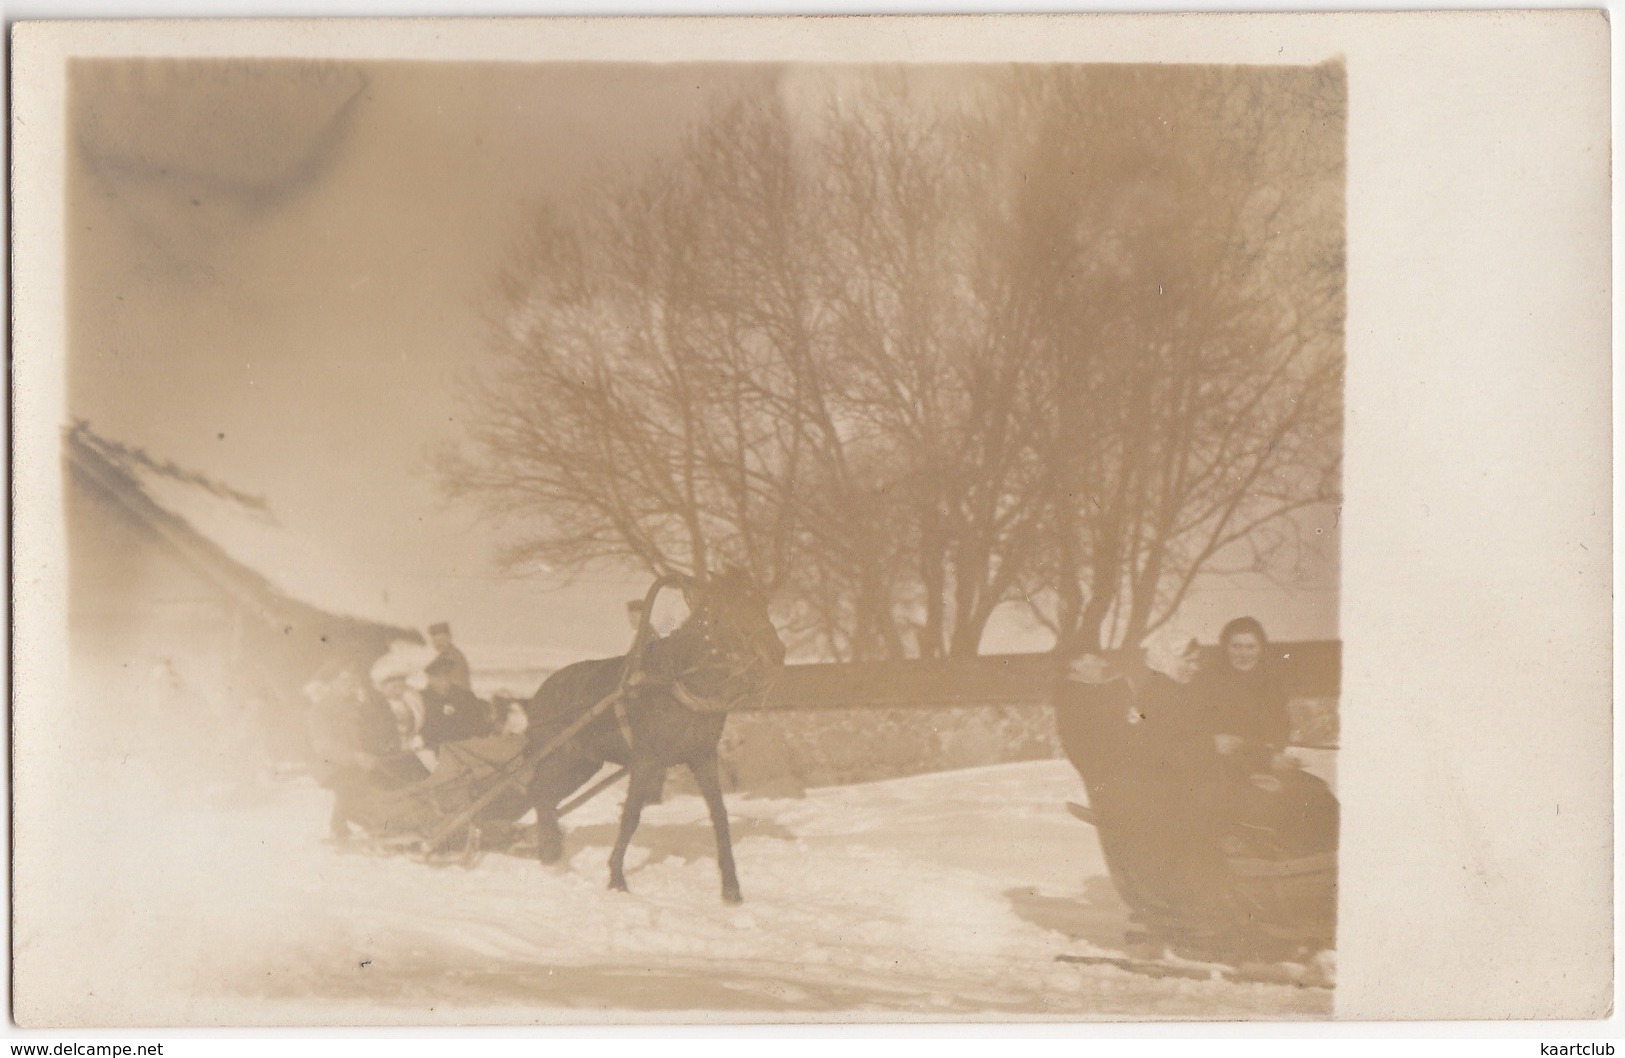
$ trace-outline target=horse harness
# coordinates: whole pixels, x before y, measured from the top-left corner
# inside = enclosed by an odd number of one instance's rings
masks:
[[[736,692],[705,696],[697,695],[684,686],[683,678],[715,665],[697,664],[679,673],[663,689],[682,706],[696,712],[726,712],[745,700],[752,692],[752,674],[757,665],[753,662],[743,666],[729,665],[727,674],[722,682],[724,688],[741,683]],[[642,659],[640,652],[631,665],[614,700],[613,711],[618,728],[629,749],[635,749],[636,745],[627,707],[630,690]]]

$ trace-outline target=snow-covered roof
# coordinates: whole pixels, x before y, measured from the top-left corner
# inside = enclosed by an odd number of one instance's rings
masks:
[[[387,586],[365,582],[352,567],[336,559],[316,542],[291,532],[279,522],[264,499],[248,495],[195,471],[156,459],[143,450],[101,438],[81,422],[70,431],[67,444],[90,457],[113,477],[116,491],[130,490],[219,549],[231,560],[256,575],[276,594],[336,616],[407,629],[413,626],[390,606]]]

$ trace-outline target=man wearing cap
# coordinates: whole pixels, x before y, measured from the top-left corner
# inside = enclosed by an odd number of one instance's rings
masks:
[[[437,652],[435,662],[446,661],[452,666],[450,673],[452,683],[465,689],[471,689],[470,671],[466,656],[453,643],[449,623],[441,622],[429,626],[428,631],[431,644]]]

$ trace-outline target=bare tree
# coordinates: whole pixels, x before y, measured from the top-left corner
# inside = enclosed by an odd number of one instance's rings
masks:
[[[1007,188],[988,259],[1021,348],[1008,351],[1043,378],[1018,418],[1040,425],[1041,492],[1048,520],[1027,585],[1064,649],[1138,641],[1177,609],[1198,577],[1227,563],[1259,570],[1293,527],[1292,512],[1339,496],[1343,305],[1343,74],[1334,66],[1272,71],[1186,67],[1084,67],[1015,76],[990,131]]]
[[[1262,553],[1296,507],[1336,497],[1342,360],[1342,70],[1078,67],[967,74],[953,99],[910,92],[907,74],[812,114],[761,98],[724,107],[657,168],[607,187],[568,220],[543,209],[495,293],[492,357],[468,390],[468,443],[443,461],[445,487],[506,517],[515,534],[506,559],[572,571],[597,560],[632,562],[656,573],[740,564],[780,594],[784,619],[835,657],[973,654],[998,606],[1021,599],[1053,627],[1063,648],[1136,638],[1172,612],[1199,575],[1250,547]]]

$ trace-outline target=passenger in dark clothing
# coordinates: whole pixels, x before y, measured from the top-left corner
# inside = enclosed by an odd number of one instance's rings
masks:
[[[1166,932],[1207,936],[1223,931],[1229,923],[1227,868],[1223,858],[1224,805],[1221,770],[1207,711],[1196,683],[1199,649],[1195,639],[1168,633],[1148,650],[1147,665],[1151,671],[1140,691],[1123,762],[1141,823],[1137,841],[1140,860],[1159,878],[1159,888],[1168,896],[1171,914],[1156,924]]]
[[[1073,660],[1058,685],[1055,695],[1057,734],[1064,753],[1084,781],[1090,805],[1097,815],[1107,810],[1107,805],[1119,792],[1118,770],[1130,712],[1135,706],[1135,690],[1121,668],[1099,655],[1087,654]]]
[[[1194,640],[1185,641],[1152,649],[1148,660],[1150,671],[1134,686],[1126,676],[1103,670],[1101,659],[1075,661],[1057,696],[1058,730],[1066,753],[1085,781],[1102,846],[1115,886],[1143,924],[1164,935],[1212,936],[1225,929],[1229,915],[1221,836],[1219,767],[1212,734],[1193,685],[1198,654]]]
[[[454,683],[455,665],[444,657],[435,659],[425,670],[429,683],[422,695],[426,715],[421,733],[425,748],[438,751],[443,744],[492,735],[495,729],[488,704],[475,696],[469,689]]]
[[[1212,714],[1215,746],[1221,758],[1227,803],[1226,814],[1235,824],[1227,838],[1233,853],[1270,856],[1318,850],[1336,835],[1336,800],[1324,783],[1302,772],[1297,762],[1285,753],[1291,732],[1286,694],[1276,678],[1264,628],[1255,618],[1243,617],[1230,621],[1221,632],[1219,659],[1197,682]]]
[[[314,771],[320,784],[334,791],[335,803],[329,825],[333,838],[348,839],[351,821],[364,822],[367,795],[372,790],[397,788],[428,775],[418,759],[401,749],[395,717],[386,701],[346,668],[329,681],[316,681],[307,691],[312,699],[311,734],[316,757]]]
[[[1270,959],[1330,943],[1335,924],[1335,861],[1339,806],[1329,787],[1283,752],[1288,741],[1285,702],[1267,668],[1256,672],[1265,641],[1257,622],[1232,622],[1224,641],[1237,649],[1211,670],[1196,674],[1196,646],[1160,643],[1147,653],[1147,673],[1121,669],[1095,655],[1074,660],[1056,693],[1057,728],[1064,751],[1084,780],[1097,833],[1114,886],[1152,938],[1182,954],[1227,961]]]
[[[433,663],[445,662],[452,666],[449,670],[451,683],[466,690],[471,689],[471,678],[469,665],[466,657],[460,649],[454,645],[449,624],[441,622],[429,626],[428,631],[431,643],[437,653]]]
[[[1136,914],[1168,914],[1168,900],[1151,875],[1153,869],[1141,849],[1139,790],[1124,762],[1139,709],[1136,688],[1121,668],[1099,655],[1085,655],[1072,661],[1055,694],[1057,733],[1065,755],[1082,778],[1109,874],[1120,896]]]
[[[1203,698],[1210,704],[1217,750],[1226,758],[1233,773],[1263,773],[1283,764],[1282,754],[1290,737],[1290,721],[1286,695],[1276,677],[1264,629],[1256,619],[1244,617],[1229,621],[1220,634],[1220,660],[1199,679]]]

